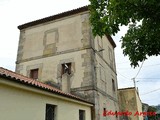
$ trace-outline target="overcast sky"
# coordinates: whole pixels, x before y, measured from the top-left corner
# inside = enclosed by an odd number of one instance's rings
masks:
[[[49,16],[69,10],[89,4],[88,0],[60,0],[56,1],[52,0],[0,0],[0,55],[0,66],[14,71],[15,69],[15,64],[17,52],[19,36],[19,31],[17,28],[17,26],[31,21]],[[138,75],[137,74],[139,70],[139,68],[134,69],[130,67],[130,63],[127,56],[124,57],[121,47],[121,43],[119,42],[122,35],[124,35],[127,29],[127,27],[122,27],[120,32],[115,36],[113,38],[117,45],[115,49],[115,55],[116,59],[117,71],[118,84],[119,88],[129,87],[133,87],[133,81],[130,79],[133,78],[137,75],[136,80],[136,86],[138,87],[140,96],[142,102],[147,103],[151,105],[155,105],[160,104],[160,57],[152,57],[145,61]]]

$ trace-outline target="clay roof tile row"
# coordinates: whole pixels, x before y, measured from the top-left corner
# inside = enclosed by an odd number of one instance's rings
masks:
[[[8,80],[15,82],[17,82],[21,83],[25,85],[28,85],[33,87],[40,88],[42,89],[53,93],[56,94],[66,97],[80,101],[91,104],[93,104],[85,100],[83,100],[83,99],[69,93],[66,93],[58,89],[46,84],[33,79],[27,77],[14,72],[1,67],[0,68],[0,77],[8,78]]]

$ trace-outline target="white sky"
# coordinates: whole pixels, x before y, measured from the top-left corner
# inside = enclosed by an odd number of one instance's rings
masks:
[[[54,1],[52,0],[0,0],[0,55],[0,66],[14,71],[15,69],[15,64],[17,52],[19,36],[19,31],[17,28],[17,26],[31,21],[49,16],[62,12],[69,10],[89,4],[88,0],[67,0],[69,1],[63,0]],[[136,82],[142,102],[147,103],[151,105],[155,105],[160,104],[160,74],[159,76],[160,68],[160,57],[152,57],[145,61],[141,70],[137,77],[138,78],[143,78],[141,79],[137,79],[135,80],[140,82]],[[114,37],[113,38],[117,45],[115,49],[115,53],[117,68],[117,72],[118,84],[119,88],[128,87],[133,87],[133,81],[131,81],[131,78],[135,77],[139,69],[140,68],[133,69],[130,67],[130,63],[128,59],[128,57],[124,57],[123,54],[121,47],[121,43],[119,41],[121,37],[121,36],[125,34],[127,28],[126,27],[122,27],[120,32]],[[159,89],[159,90],[152,92],[148,94],[144,94],[144,93],[148,93],[150,91],[157,90],[155,89]],[[149,79],[151,78],[158,78],[156,79]]]

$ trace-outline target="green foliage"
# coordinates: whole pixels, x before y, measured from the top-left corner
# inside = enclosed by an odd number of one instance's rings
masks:
[[[148,112],[156,112],[157,108],[156,110],[156,107],[152,106],[149,106],[148,109],[147,113]],[[148,115],[149,120],[155,120],[155,116],[153,115]]]
[[[155,106],[149,106],[148,109],[147,113],[148,112],[156,112],[156,110],[157,110]]]
[[[128,55],[131,62],[131,65],[135,67],[138,66],[138,62],[142,62],[142,61],[147,59],[148,56],[159,55],[160,53],[160,0],[90,0],[91,5],[90,6],[90,20],[92,27],[92,31],[95,37],[97,35],[102,36],[106,34],[114,35],[120,30],[120,26],[125,25],[129,25],[129,28],[127,32],[123,38],[122,36],[122,47],[124,55]],[[139,24],[141,25],[137,25],[137,21]]]

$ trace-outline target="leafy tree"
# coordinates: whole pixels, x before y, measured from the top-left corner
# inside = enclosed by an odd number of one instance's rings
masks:
[[[129,25],[129,28],[127,32],[124,37],[121,38],[122,42],[122,46],[123,52],[124,55],[128,55],[131,62],[131,66],[135,67],[139,65],[138,63],[143,61],[147,59],[148,56],[152,56],[156,55],[156,56],[160,54],[160,0],[90,0],[90,20],[92,27],[92,31],[95,37],[97,35],[102,36],[106,34],[114,35],[120,30],[120,26],[125,25]]]
[[[156,112],[157,108],[156,110],[156,107],[152,106],[149,106],[148,109],[147,113],[148,112]],[[156,116],[154,115],[148,115],[149,120],[155,120]]]

